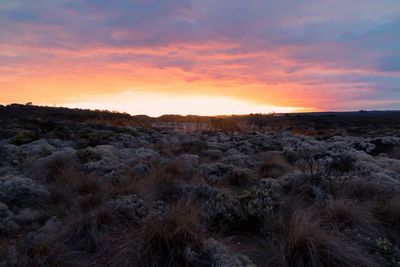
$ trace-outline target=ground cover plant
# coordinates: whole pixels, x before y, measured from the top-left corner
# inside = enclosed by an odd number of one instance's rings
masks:
[[[304,266],[400,266],[400,124],[392,113],[370,113],[295,115],[252,115],[213,119],[200,117],[165,116],[160,118],[134,117],[124,114],[13,105],[0,108],[0,266]],[[210,123],[210,129],[182,131],[181,123]],[[178,122],[178,129],[170,128],[170,121]],[[381,123],[387,126],[384,131],[375,127]]]

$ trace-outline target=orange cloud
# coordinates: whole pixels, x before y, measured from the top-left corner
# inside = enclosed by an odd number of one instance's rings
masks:
[[[249,70],[257,57],[263,57],[267,60],[279,60],[278,55],[271,53],[239,53],[229,54],[223,51],[236,48],[238,45],[219,43],[199,43],[197,44],[180,44],[158,49],[140,48],[135,49],[125,48],[118,49],[105,47],[70,51],[65,49],[33,48],[21,46],[9,47],[2,46],[2,54],[24,59],[24,56],[37,55],[22,64],[16,64],[8,69],[1,69],[3,73],[9,72],[0,78],[3,90],[0,100],[1,103],[20,102],[50,103],[61,104],[93,96],[130,91],[137,92],[167,92],[173,95],[217,96],[226,96],[267,105],[299,106],[302,102],[298,99],[294,101],[288,94],[292,94],[297,85],[281,81],[271,81],[270,85],[258,80]],[[273,70],[269,67],[270,74],[274,75]]]

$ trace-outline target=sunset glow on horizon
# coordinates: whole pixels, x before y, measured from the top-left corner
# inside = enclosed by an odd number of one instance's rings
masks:
[[[144,114],[157,117],[166,114],[197,115],[209,116],[222,115],[237,115],[255,113],[270,113],[275,112],[280,113],[303,112],[312,110],[303,108],[270,106],[227,97],[203,96],[191,96],[171,95],[167,93],[158,93],[136,92],[129,91],[116,94],[108,94],[99,96],[92,99],[82,100],[78,102],[68,102],[63,105],[73,108],[81,108],[96,109],[126,112],[132,114]],[[232,113],[227,113],[227,111],[232,111]]]
[[[0,2],[0,104],[32,102],[36,104],[114,110],[137,114],[159,115],[164,114],[188,114],[209,115],[336,110],[383,109],[400,109],[400,5],[398,0],[367,1],[349,0],[315,0],[285,1],[193,0],[148,1],[62,0],[17,1],[7,0]]]

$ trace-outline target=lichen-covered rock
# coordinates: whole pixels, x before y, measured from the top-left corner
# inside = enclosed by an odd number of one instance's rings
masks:
[[[16,232],[19,228],[19,226],[14,220],[15,216],[9,209],[7,205],[1,202],[0,203],[0,234],[12,234]]]
[[[10,206],[27,207],[34,207],[44,203],[48,200],[50,194],[45,187],[30,179],[26,177],[20,176],[5,176],[0,178],[0,200]]]

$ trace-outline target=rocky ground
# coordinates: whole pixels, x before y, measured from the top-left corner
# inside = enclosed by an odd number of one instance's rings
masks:
[[[295,133],[287,130],[277,131],[232,132],[214,131],[186,133],[170,130],[159,130],[146,127],[61,119],[32,118],[3,116],[0,135],[0,266],[262,266],[400,266],[400,138],[394,134],[366,135],[348,135],[334,128],[335,135],[325,138]]]

